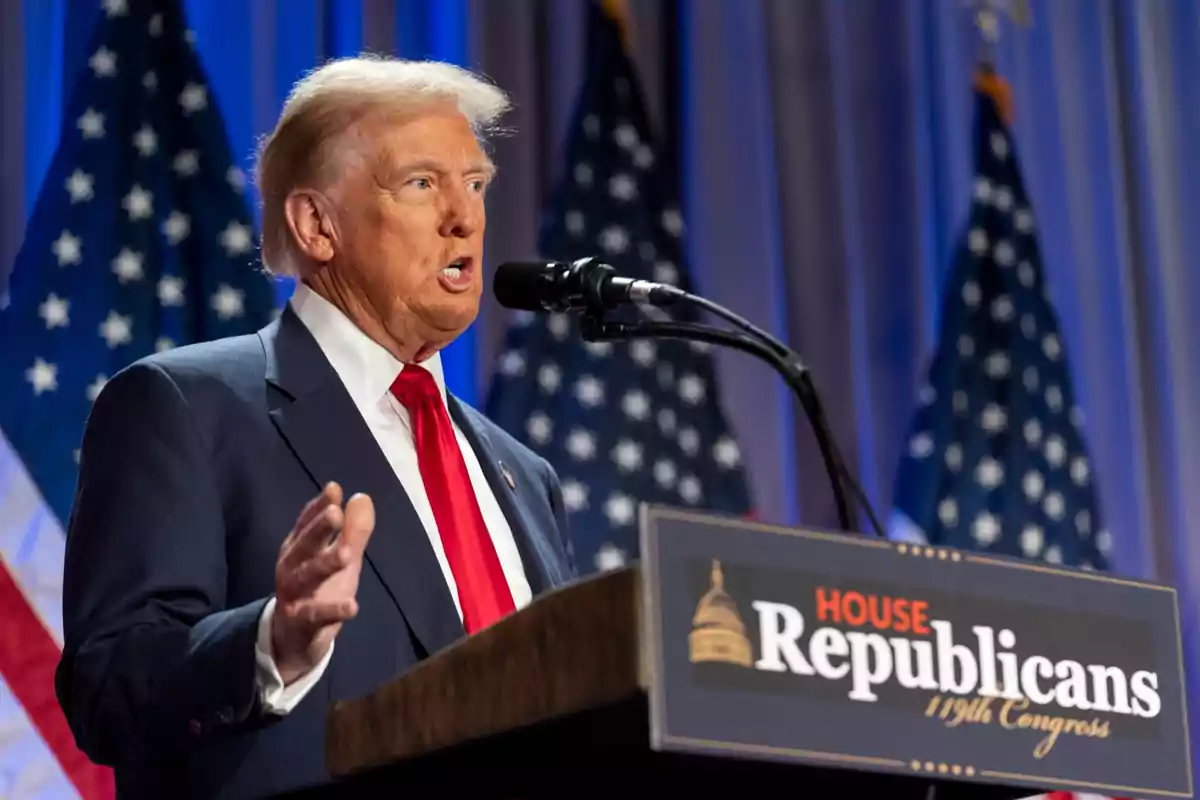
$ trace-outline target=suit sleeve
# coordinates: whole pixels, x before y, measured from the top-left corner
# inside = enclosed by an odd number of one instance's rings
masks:
[[[85,430],[76,495],[67,535],[63,598],[65,651],[56,676],[57,695],[81,749],[98,764],[127,765],[163,758],[254,725],[266,725],[271,717],[259,713],[255,678],[257,625],[267,599],[236,608],[225,608],[226,561],[223,505],[211,460],[212,442],[206,440],[178,385],[159,367],[141,362],[114,376],[97,397]]]
[[[556,471],[551,464],[543,459],[544,470],[546,475],[547,489],[556,524],[571,576],[577,577],[578,573],[572,537],[570,531],[567,512],[562,492],[561,483]]]

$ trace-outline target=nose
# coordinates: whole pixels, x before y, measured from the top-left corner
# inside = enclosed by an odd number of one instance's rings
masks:
[[[448,238],[468,238],[478,230],[483,213],[482,204],[477,197],[472,195],[464,189],[457,188],[445,193],[445,204],[440,227],[441,236]]]

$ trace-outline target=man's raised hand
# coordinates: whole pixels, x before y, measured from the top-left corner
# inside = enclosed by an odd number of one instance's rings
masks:
[[[357,494],[342,506],[343,493],[339,484],[332,482],[305,506],[281,547],[276,567],[276,603],[272,624],[272,656],[285,685],[290,684],[316,666],[328,651],[342,624],[356,615],[358,610],[356,597],[364,553],[374,528],[375,518],[373,503],[367,495]]]

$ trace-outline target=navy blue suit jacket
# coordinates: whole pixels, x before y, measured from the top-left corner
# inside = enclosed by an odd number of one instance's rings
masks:
[[[178,349],[144,359],[113,377],[94,405],[83,439],[78,489],[68,532],[64,584],[64,652],[57,676],[57,693],[80,748],[95,761],[115,767],[119,798],[250,798],[323,781],[325,716],[332,702],[364,695],[465,634],[420,519],[336,373],[291,308],[261,333]],[[359,587],[360,615],[343,627],[324,677],[290,714],[282,718],[262,713],[256,692],[254,652],[258,618],[273,589],[277,551],[305,503],[331,479],[374,498],[377,516]],[[475,410],[451,398],[450,413],[470,441],[514,533],[534,595],[567,582],[576,575],[558,480],[550,466]]]

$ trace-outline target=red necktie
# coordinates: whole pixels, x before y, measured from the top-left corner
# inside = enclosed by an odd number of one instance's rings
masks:
[[[456,584],[465,630],[470,634],[488,626],[515,609],[514,602],[480,508],[444,402],[432,375],[422,367],[407,364],[391,386],[392,394],[409,410],[421,474],[447,558]]]

